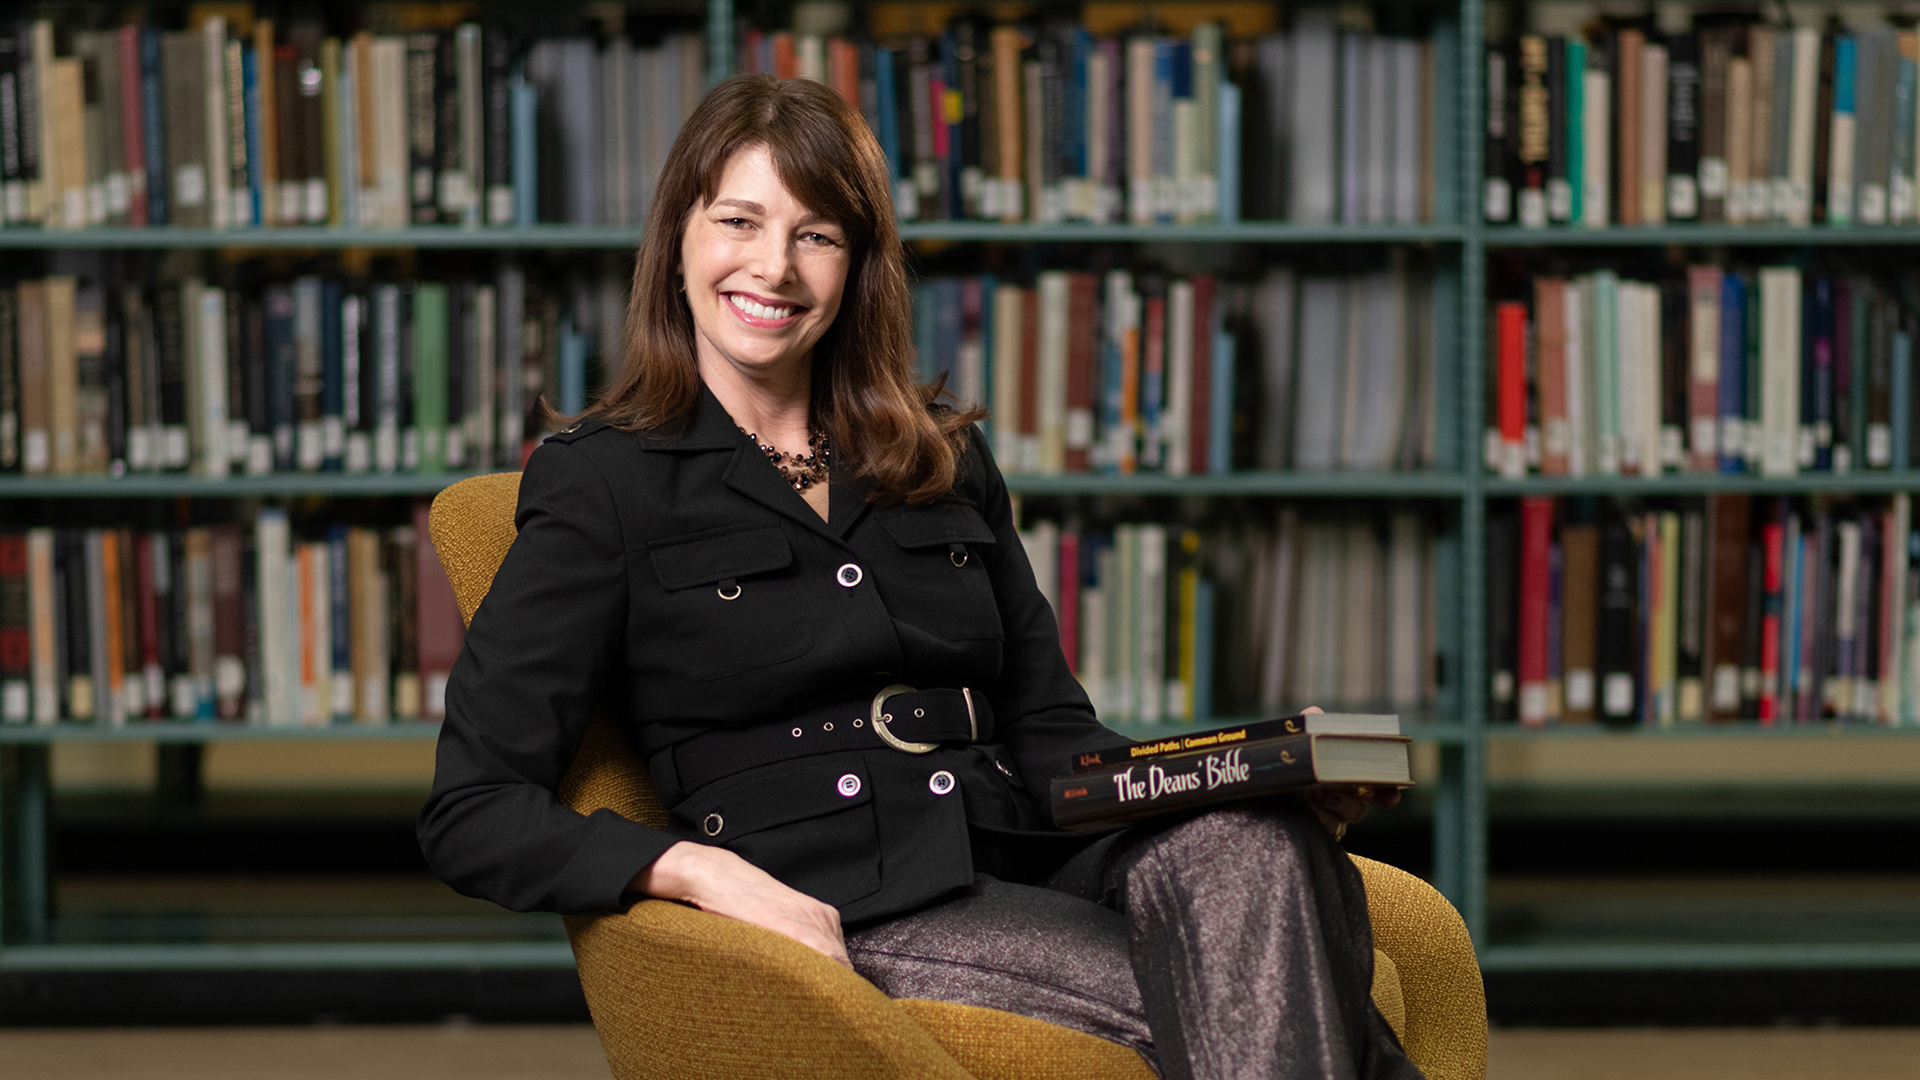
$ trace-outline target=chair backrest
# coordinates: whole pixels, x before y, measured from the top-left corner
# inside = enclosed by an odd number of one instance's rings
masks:
[[[470,624],[516,536],[515,516],[520,473],[497,473],[468,478],[446,488],[434,499],[429,516],[429,533],[439,559],[450,580],[464,621]],[[667,826],[666,813],[657,798],[645,763],[632,749],[604,708],[595,712],[559,791],[561,801],[583,815],[605,807],[624,817],[660,828]]]

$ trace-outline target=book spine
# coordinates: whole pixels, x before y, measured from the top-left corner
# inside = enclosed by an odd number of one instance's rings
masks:
[[[1699,178],[1701,157],[1702,99],[1699,41],[1694,34],[1679,34],[1668,39],[1667,100],[1666,118],[1667,143],[1666,218],[1672,221],[1691,221],[1701,216]]]

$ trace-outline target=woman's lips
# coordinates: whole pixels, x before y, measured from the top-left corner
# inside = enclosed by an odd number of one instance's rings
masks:
[[[786,327],[796,321],[806,309],[801,306],[782,301],[774,301],[744,293],[724,293],[723,297],[727,307],[744,323],[753,327],[775,329]]]

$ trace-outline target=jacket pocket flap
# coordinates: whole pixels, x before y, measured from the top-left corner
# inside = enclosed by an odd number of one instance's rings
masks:
[[[910,508],[884,519],[884,526],[902,548],[916,548],[957,543],[994,543],[996,538],[979,513],[969,504],[962,502],[940,502],[928,507]]]
[[[783,568],[793,562],[791,548],[785,533],[777,523],[713,534],[699,534],[655,542],[648,547],[658,578],[665,589],[676,590]]]
[[[803,764],[783,762],[739,774],[722,783],[711,794],[703,790],[671,811],[686,835],[705,835],[721,843],[756,832],[862,805],[871,801],[871,787],[866,768],[858,759],[838,756],[838,761]]]

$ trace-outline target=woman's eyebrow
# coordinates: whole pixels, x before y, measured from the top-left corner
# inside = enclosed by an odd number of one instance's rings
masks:
[[[764,206],[754,201],[736,198],[725,198],[715,200],[710,206],[732,206],[752,213],[764,215],[766,211]]]

